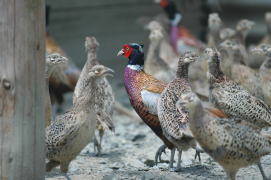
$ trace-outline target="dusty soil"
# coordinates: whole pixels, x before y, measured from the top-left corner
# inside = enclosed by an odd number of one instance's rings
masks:
[[[130,119],[125,116],[119,115],[115,113],[114,117],[114,121],[116,125],[116,129],[115,133],[110,132],[106,132],[104,138],[102,146],[102,153],[100,156],[96,156],[94,152],[93,143],[89,144],[80,154],[70,165],[68,176],[73,180],[112,180],[110,179],[119,180],[125,179],[138,180],[190,180],[195,179],[199,180],[204,179],[212,179],[217,180],[226,179],[226,176],[222,168],[205,153],[201,154],[202,159],[201,163],[194,159],[194,155],[195,151],[191,149],[187,152],[183,152],[182,159],[182,168],[181,172],[173,172],[168,169],[168,162],[170,153],[169,149],[162,157],[165,161],[155,166],[154,161],[155,152],[162,143],[145,124],[138,120]],[[237,175],[237,179],[252,180],[262,179],[260,172],[255,164],[254,165],[240,170]],[[46,180],[59,180],[66,179],[60,172],[59,168],[55,168],[52,172],[46,174]],[[262,158],[262,164],[267,176],[271,176],[271,154]],[[177,162],[177,151],[175,154],[175,159]],[[176,161],[173,165],[176,166]]]

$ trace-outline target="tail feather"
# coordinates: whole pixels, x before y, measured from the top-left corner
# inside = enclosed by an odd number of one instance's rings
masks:
[[[97,115],[97,119],[98,121],[105,130],[112,130],[110,131],[115,132],[115,127],[111,116],[109,116],[106,114],[101,115],[99,112]]]

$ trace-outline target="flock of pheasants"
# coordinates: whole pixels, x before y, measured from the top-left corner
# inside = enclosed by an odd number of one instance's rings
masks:
[[[158,20],[152,21],[145,27],[151,31],[149,37],[150,43],[146,57],[144,57],[143,46],[136,43],[125,44],[118,54],[128,58],[128,64],[124,71],[124,83],[131,105],[140,117],[164,143],[157,151],[155,158],[156,163],[166,148],[171,150],[169,167],[173,169],[173,162],[175,150],[179,152],[176,170],[180,170],[181,153],[193,147],[196,151],[196,157],[200,158],[200,153],[205,152],[221,165],[230,179],[235,179],[236,174],[239,169],[253,164],[257,164],[264,179],[267,179],[260,162],[261,157],[271,153],[271,136],[265,128],[271,127],[271,13],[266,13],[267,34],[258,45],[247,47],[245,43],[246,36],[255,23],[248,20],[242,20],[238,22],[235,29],[226,28],[217,13],[210,14],[208,21],[208,44],[203,43],[195,38],[185,27],[179,26],[181,16],[171,1],[163,0],[159,2],[168,14],[170,22],[169,32],[166,31],[168,25]],[[87,54],[87,60],[81,72],[68,64],[63,52],[56,45],[51,37],[47,33],[47,50],[46,67],[47,81],[50,91],[47,95],[46,118],[46,156],[48,160],[46,167],[47,172],[59,165],[62,172],[66,174],[70,163],[81,151],[88,144],[94,139],[94,142],[97,152],[101,152],[101,142],[104,130],[109,129],[114,131],[112,117],[115,106],[115,102],[111,87],[105,76],[112,76],[113,70],[100,64],[97,58],[97,51],[99,44],[94,37],[87,37],[85,43]],[[51,104],[62,101],[61,94],[65,92],[74,90],[73,104],[70,110],[51,121],[52,113]],[[100,140],[95,137],[95,129],[99,130]]]

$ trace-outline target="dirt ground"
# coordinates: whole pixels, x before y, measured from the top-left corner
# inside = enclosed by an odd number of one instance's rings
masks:
[[[181,172],[173,172],[168,169],[168,163],[170,152],[168,149],[162,157],[165,161],[155,166],[154,161],[155,152],[162,143],[145,124],[138,120],[130,119],[125,116],[115,113],[114,118],[116,129],[115,133],[110,132],[106,132],[104,138],[102,146],[102,153],[100,156],[96,156],[94,152],[93,143],[90,143],[80,154],[70,165],[68,176],[73,180],[120,180],[124,179],[131,180],[201,180],[208,179],[217,180],[226,179],[226,176],[222,168],[205,153],[201,154],[202,160],[200,164],[198,160],[194,160],[194,155],[195,151],[192,149],[182,154],[182,168]],[[262,179],[260,172],[255,164],[254,165],[240,170],[237,175],[237,180],[255,180]],[[66,179],[60,172],[60,168],[56,168],[51,172],[46,174],[46,180],[59,180]],[[268,177],[271,176],[271,154],[262,158],[262,165]],[[175,159],[177,162],[177,151],[175,154]],[[176,161],[173,165],[176,166]]]

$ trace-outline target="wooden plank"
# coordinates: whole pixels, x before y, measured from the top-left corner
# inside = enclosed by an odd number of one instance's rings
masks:
[[[44,68],[45,48],[44,39],[45,31],[44,8],[45,4],[44,0],[0,0],[0,80],[0,172],[0,179],[7,179],[11,180],[20,179],[24,180],[35,179],[35,180],[44,179],[45,160],[44,143],[44,93],[45,87]]]

